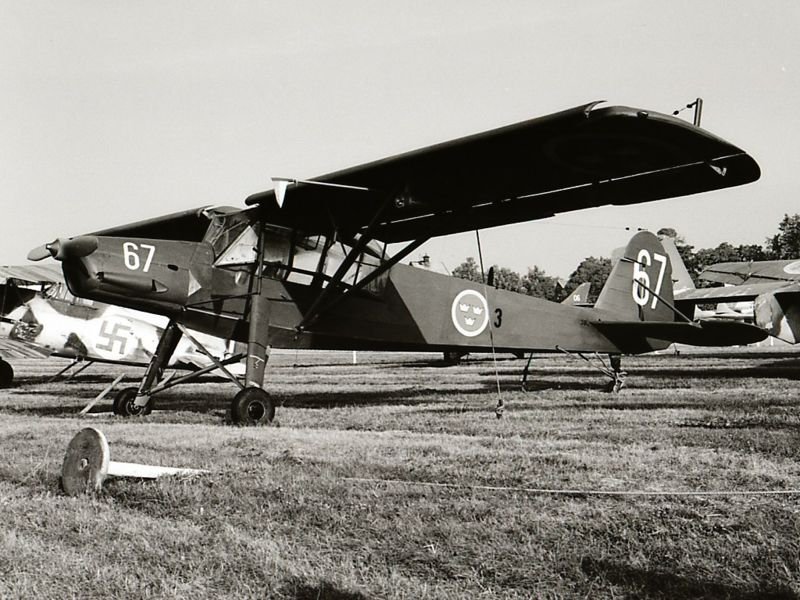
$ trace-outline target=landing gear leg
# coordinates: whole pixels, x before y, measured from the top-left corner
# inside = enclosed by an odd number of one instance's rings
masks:
[[[612,380],[607,386],[607,391],[611,393],[618,393],[625,385],[625,381],[627,373],[621,369],[621,354],[608,354],[609,358],[610,368],[608,373]]]
[[[530,366],[533,358],[533,352],[529,352],[529,356],[522,374],[521,383],[521,388],[523,392],[527,392],[526,384],[528,379]]]
[[[252,297],[249,322],[248,341],[248,348],[246,365],[245,388],[236,394],[231,405],[231,419],[234,424],[241,425],[263,425],[271,423],[275,415],[275,407],[273,401],[263,388],[264,374],[268,358],[269,334],[270,302],[266,292],[265,286],[262,285],[260,291]]]
[[[594,353],[595,358],[600,364],[599,366],[592,363],[591,359],[586,357],[582,352],[574,353],[566,350],[556,345],[555,349],[571,357],[580,357],[594,368],[607,376],[610,380],[604,388],[606,392],[613,393],[619,392],[625,385],[625,381],[627,376],[627,372],[621,370],[621,355],[617,353],[608,353],[610,365],[606,365],[603,359],[598,353]]]
[[[11,386],[13,382],[14,376],[14,372],[12,367],[9,363],[4,360],[0,360],[0,388],[6,388]]]
[[[122,416],[135,416],[149,414],[152,408],[151,392],[161,377],[182,335],[182,331],[175,322],[170,321],[162,334],[155,352],[148,366],[143,379],[138,388],[132,387],[124,388],[117,393],[113,403],[113,413]]]

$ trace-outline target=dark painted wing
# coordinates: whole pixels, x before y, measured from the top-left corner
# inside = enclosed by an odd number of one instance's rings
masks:
[[[131,223],[93,232],[87,235],[123,237],[131,237],[187,241],[198,241],[202,240],[208,228],[211,217],[215,214],[224,214],[241,210],[231,207],[210,207],[206,206],[178,212],[137,222]]]
[[[776,261],[732,262],[718,263],[705,268],[699,276],[703,280],[726,284],[732,284],[774,282],[796,281],[800,280],[800,260],[778,260]]]
[[[392,200],[372,236],[381,241],[396,242],[544,218],[559,213],[608,204],[632,204],[740,185],[760,178],[759,165],[741,149],[689,123],[667,115],[625,107],[596,108],[594,103],[315,178],[317,182],[369,188],[372,192],[297,183],[288,187],[283,207],[278,207],[273,190],[249,196],[247,204],[261,204],[267,222],[305,230],[310,233],[330,231],[333,223],[342,231],[355,234],[370,224],[383,200]]]

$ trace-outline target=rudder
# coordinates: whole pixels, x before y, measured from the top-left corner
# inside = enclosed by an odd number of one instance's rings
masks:
[[[661,243],[665,250],[671,264],[672,269],[673,293],[678,293],[696,288],[675,243],[674,238],[668,237],[661,238]]]
[[[635,234],[626,247],[623,256],[615,265],[595,304],[596,309],[612,313],[616,319],[623,321],[674,321],[672,268],[668,255],[658,238],[651,232],[643,231]]]

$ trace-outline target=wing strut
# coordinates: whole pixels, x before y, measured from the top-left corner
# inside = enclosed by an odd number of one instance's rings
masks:
[[[334,306],[357,291],[362,289],[378,278],[431,238],[425,237],[410,242],[401,250],[385,261],[375,270],[337,296],[330,299],[326,304],[322,305],[319,301],[322,297],[321,295],[304,317],[302,321],[295,327],[300,334],[312,324],[325,312],[329,310]],[[333,280],[323,293],[333,289],[341,280]],[[332,294],[328,293],[326,297]]]
[[[395,199],[387,194],[383,199],[365,230],[361,232],[356,244],[352,246],[342,262],[332,277],[328,286],[324,288],[314,301],[301,322],[297,327],[298,332],[302,332],[312,320],[316,320],[321,312],[320,307],[324,307],[324,302],[336,291],[344,276],[367,245],[373,239],[371,234],[380,222],[381,218]]]

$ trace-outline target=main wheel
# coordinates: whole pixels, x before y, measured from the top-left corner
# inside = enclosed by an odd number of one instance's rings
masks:
[[[444,359],[444,363],[451,366],[460,364],[463,357],[469,354],[464,352],[458,351],[445,351],[443,354]]]
[[[152,409],[152,398],[145,407],[137,406],[135,403],[138,388],[134,387],[129,387],[119,391],[116,395],[112,405],[112,409],[114,414],[127,417],[145,415],[150,413]]]
[[[10,387],[13,381],[14,376],[14,372],[12,366],[7,362],[3,360],[0,360],[0,388]]]
[[[269,395],[263,389],[255,387],[248,387],[237,393],[232,402],[231,407],[231,415],[233,423],[239,425],[263,425],[271,423],[275,415],[275,407],[273,402]]]

